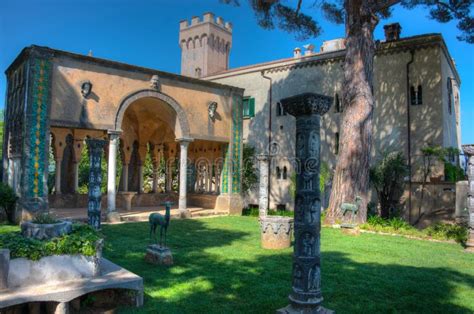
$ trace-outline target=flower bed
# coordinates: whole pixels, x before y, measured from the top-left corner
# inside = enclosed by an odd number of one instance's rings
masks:
[[[20,232],[9,232],[0,234],[0,248],[9,249],[11,258],[25,258],[31,260],[38,260],[45,256],[60,255],[73,255],[78,254],[86,256],[95,256],[97,249],[97,244],[102,238],[99,233],[89,226],[75,223],[72,227],[72,232],[49,240],[39,240],[22,236]]]
[[[436,223],[429,227],[421,230],[417,229],[409,224],[401,218],[384,219],[377,216],[373,216],[368,218],[366,223],[359,226],[360,229],[365,230],[382,233],[392,234],[396,234],[424,239],[432,239],[444,241],[447,240],[453,240],[460,243],[464,243],[467,239],[468,232],[466,227],[454,224]]]
[[[99,276],[100,263],[102,252],[102,246],[103,240],[99,233],[87,225],[77,225],[72,226],[71,233],[62,235],[48,240],[40,240],[33,238],[23,236],[20,232],[8,232],[0,234],[0,248],[9,250],[10,258],[9,267],[3,270],[7,272],[1,275],[7,278],[8,283],[7,288],[14,288],[35,285],[50,284],[83,278]]]

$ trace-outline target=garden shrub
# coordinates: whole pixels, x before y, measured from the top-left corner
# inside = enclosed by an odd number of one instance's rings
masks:
[[[369,173],[370,182],[376,191],[380,205],[381,212],[381,216],[388,219],[394,215],[399,204],[399,200],[404,188],[404,179],[408,172],[408,168],[402,152],[392,152],[390,153],[384,153],[382,158],[375,166],[371,168]]]
[[[468,229],[465,227],[460,225],[441,223],[437,223],[429,227],[422,230],[417,229],[409,224],[401,218],[384,219],[384,218],[377,216],[369,216],[366,223],[359,226],[361,229],[379,232],[392,233],[423,238],[430,238],[440,240],[454,240],[459,243],[463,243],[467,241],[468,233]]]
[[[435,224],[425,229],[426,234],[432,237],[439,239],[452,239],[458,242],[463,243],[467,242],[468,234],[468,229],[464,226],[453,224],[439,223],[435,223]]]
[[[38,215],[32,220],[32,223],[39,224],[53,224],[58,222],[58,220],[49,214],[47,213],[43,213]]]
[[[15,204],[18,198],[14,191],[8,184],[2,183],[0,181],[0,208],[2,208],[5,212],[7,217],[7,221],[12,224],[16,222],[14,220],[15,212]]]
[[[445,181],[454,183],[466,179],[466,176],[464,170],[458,165],[454,165],[451,163],[447,162],[446,161],[444,165],[445,177]]]
[[[10,232],[0,234],[0,247],[5,248],[10,250],[11,258],[18,258],[22,257],[32,260],[38,260],[46,256],[71,254],[69,255],[80,254],[87,256],[92,256],[96,254],[97,244],[102,237],[97,231],[88,225],[78,224],[74,224],[72,233],[48,240],[38,240],[22,236],[20,232]]]

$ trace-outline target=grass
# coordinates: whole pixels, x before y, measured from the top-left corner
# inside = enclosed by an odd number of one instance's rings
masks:
[[[172,221],[169,230],[169,244],[173,252],[175,264],[169,268],[150,265],[144,262],[143,258],[148,239],[148,227],[146,223],[139,223],[103,226],[106,237],[106,257],[143,277],[145,285],[145,305],[139,312],[162,313],[269,313],[288,304],[287,297],[291,287],[291,263],[292,249],[270,251],[261,249],[258,222],[254,217],[223,217],[205,219]],[[322,283],[325,306],[339,313],[474,313],[474,255],[464,253],[460,244],[439,243],[388,236],[365,234],[355,237],[348,236],[335,229],[322,228]],[[124,309],[125,313],[138,310]]]
[[[168,268],[150,265],[144,262],[144,252],[149,241],[147,223],[134,223],[104,226],[103,231],[106,236],[105,257],[143,277],[145,286],[145,305],[141,309],[125,308],[121,312],[160,313],[272,313],[277,309],[287,305],[287,297],[291,287],[291,263],[292,249],[277,251],[262,250],[259,245],[260,237],[257,219],[253,217],[221,217],[193,220],[172,220],[169,229],[169,245],[173,250],[174,266]],[[325,306],[339,313],[474,313],[474,255],[464,253],[460,245],[408,239],[401,237],[365,234],[356,237],[344,235],[339,229],[322,228],[322,286]]]

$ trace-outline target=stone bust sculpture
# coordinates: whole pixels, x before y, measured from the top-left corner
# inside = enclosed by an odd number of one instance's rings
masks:
[[[213,101],[209,103],[208,108],[208,112],[209,118],[213,121],[215,120],[217,107],[218,106],[217,102],[215,102]]]
[[[150,86],[151,88],[156,90],[160,90],[161,85],[160,80],[158,75],[153,75],[150,81]]]

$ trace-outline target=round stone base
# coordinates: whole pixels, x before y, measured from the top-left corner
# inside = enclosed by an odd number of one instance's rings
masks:
[[[56,223],[50,224],[40,224],[34,223],[30,221],[25,221],[21,223],[21,232],[24,237],[37,239],[38,240],[42,240],[49,239],[62,236],[62,235],[72,233],[72,222],[68,221],[60,221]]]
[[[290,304],[287,307],[279,309],[275,312],[278,314],[332,314],[335,312],[333,311],[325,308],[321,306],[311,307],[307,307],[297,308]]]
[[[157,244],[153,244],[148,246],[146,251],[145,260],[147,262],[156,265],[163,265],[168,266],[173,265],[173,259],[172,254],[170,249],[166,247],[163,247]]]
[[[266,249],[282,249],[290,247],[291,243],[291,236],[293,228],[293,218],[288,217],[276,216],[268,216],[260,218],[261,236],[261,246]]]

